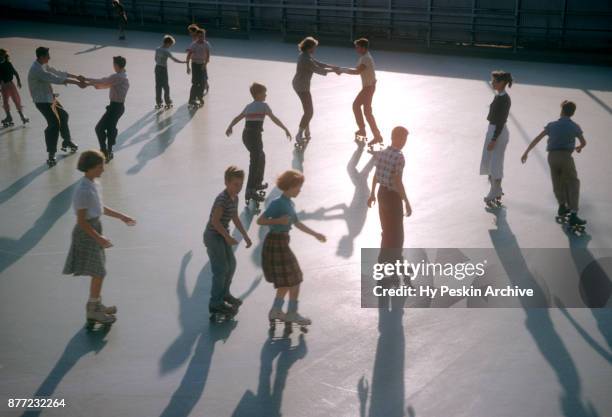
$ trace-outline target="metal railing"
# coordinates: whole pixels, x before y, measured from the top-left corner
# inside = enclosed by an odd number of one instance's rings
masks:
[[[595,5],[601,6],[599,10],[573,10],[568,8],[567,0],[560,0],[563,6],[558,9],[528,8],[521,5],[521,0],[501,0],[494,2],[497,7],[478,7],[478,0],[472,0],[472,7],[458,7],[438,6],[436,0],[422,0],[423,6],[405,5],[396,0],[288,0],[270,1],[240,0],[234,1],[186,0],[124,0],[131,25],[183,25],[194,22],[202,23],[208,30],[230,31],[248,34],[252,31],[272,31],[281,33],[285,36],[301,36],[307,34],[351,40],[360,35],[398,43],[407,42],[429,46],[442,43],[458,45],[489,45],[506,47],[510,49],[527,48],[569,49],[599,51],[612,51],[612,5],[606,0],[600,1],[590,0]],[[108,21],[113,20],[113,11],[108,0],[50,0],[50,10],[53,14]],[[377,6],[365,5],[366,1]]]

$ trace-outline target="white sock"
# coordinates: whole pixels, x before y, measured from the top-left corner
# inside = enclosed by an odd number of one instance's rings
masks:
[[[99,298],[89,298],[88,302],[101,302],[101,297],[97,297]]]

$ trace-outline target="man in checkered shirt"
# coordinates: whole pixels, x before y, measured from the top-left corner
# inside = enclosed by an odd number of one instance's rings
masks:
[[[402,180],[402,174],[405,162],[401,149],[406,145],[408,130],[401,126],[393,128],[391,145],[376,155],[376,170],[372,182],[371,194],[368,200],[368,207],[372,207],[376,200],[376,185],[380,184],[377,195],[379,203],[379,214],[382,232],[381,248],[402,248],[404,240],[403,227],[403,215],[410,216],[412,211],[409,201],[406,195]],[[402,205],[402,201],[405,205],[405,213]]]

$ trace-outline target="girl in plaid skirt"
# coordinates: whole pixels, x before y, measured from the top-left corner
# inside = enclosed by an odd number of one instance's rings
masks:
[[[77,223],[72,232],[72,241],[63,272],[65,274],[79,276],[91,276],[90,296],[86,306],[87,316],[87,322],[94,323],[112,324],[116,319],[115,315],[118,309],[114,306],[107,307],[102,304],[100,295],[103,281],[106,275],[104,249],[112,247],[111,241],[102,234],[102,226],[100,220],[102,214],[119,219],[130,226],[135,225],[135,220],[128,216],[103,205],[101,197],[95,179],[100,177],[104,171],[105,156],[99,151],[92,150],[81,153],[78,164],[78,170],[85,173],[83,177],[76,185],[73,200],[73,207],[77,217]]]
[[[262,265],[265,279],[273,284],[276,289],[276,295],[269,316],[270,321],[279,320],[305,325],[311,324],[311,320],[298,314],[298,299],[300,287],[302,280],[302,271],[296,258],[289,246],[289,232],[292,225],[304,232],[311,235],[321,242],[327,241],[325,236],[312,230],[298,220],[291,198],[296,197],[300,192],[305,178],[299,171],[288,170],[278,177],[276,186],[284,192],[281,196],[272,201],[266,210],[257,220],[258,225],[271,227],[264,240],[262,254]],[[289,295],[288,309],[286,315],[282,310],[284,299],[287,294]]]

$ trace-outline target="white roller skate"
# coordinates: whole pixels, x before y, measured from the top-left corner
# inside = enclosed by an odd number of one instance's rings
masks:
[[[292,312],[288,312],[285,316],[285,322],[288,327],[294,325],[298,326],[303,333],[309,332],[307,326],[311,325],[312,321],[308,318],[302,316],[296,311]]]
[[[97,323],[101,324],[101,325],[110,327],[116,320],[115,316],[108,314],[104,311],[104,306],[98,301],[96,302],[88,302],[86,306],[86,319],[87,323],[86,326],[90,331],[94,328]]]

